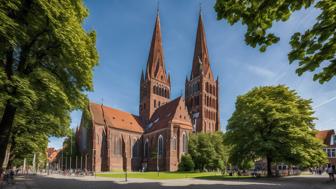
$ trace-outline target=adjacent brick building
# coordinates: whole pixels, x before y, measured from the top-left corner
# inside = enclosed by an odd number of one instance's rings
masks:
[[[89,114],[83,113],[80,126],[77,132],[77,146],[84,157],[89,161],[84,164],[86,169],[97,171],[126,170],[130,171],[147,170],[155,170],[176,171],[182,155],[188,151],[187,147],[188,137],[191,132],[214,132],[220,130],[219,119],[219,105],[218,98],[219,94],[218,83],[218,78],[216,81],[211,70],[207,47],[206,46],[205,34],[201,14],[199,18],[196,41],[191,73],[190,80],[187,79],[185,87],[186,96],[186,100],[182,97],[171,100],[171,88],[170,75],[168,75],[165,68],[159,15],[157,14],[146,69],[146,73],[142,72],[140,80],[140,91],[139,116],[100,104],[90,103],[88,110]]]
[[[334,165],[336,165],[336,137],[335,130],[331,129],[332,130],[323,130],[318,132],[316,136],[318,138],[321,140],[322,140],[323,144],[325,144],[325,146],[323,150],[326,152],[330,163]]]

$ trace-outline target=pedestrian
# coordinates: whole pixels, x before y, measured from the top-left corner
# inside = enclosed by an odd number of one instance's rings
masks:
[[[329,181],[335,181],[333,168],[332,168],[331,164],[328,164],[327,171],[327,172],[329,176]]]
[[[335,165],[332,165],[333,175],[332,174],[333,180],[334,182],[335,180],[336,169]]]

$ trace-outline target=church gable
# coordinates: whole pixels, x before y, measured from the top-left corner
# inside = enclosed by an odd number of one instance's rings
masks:
[[[109,107],[106,106],[93,103],[90,103],[90,110],[92,117],[93,123],[100,125],[105,125],[111,128],[112,128],[129,131],[132,132],[143,133],[144,131],[142,124],[142,123],[139,117],[132,114]]]
[[[173,120],[175,121],[186,122],[188,124],[192,123],[191,122],[190,116],[189,115],[188,110],[185,103],[185,99],[181,97],[179,97],[179,101],[174,114]]]
[[[148,124],[146,125],[145,130],[147,132],[153,132],[151,131],[162,129],[168,126],[168,122],[169,122],[174,118],[175,112],[179,103],[179,101],[181,97],[179,97],[165,104],[157,109],[153,114]]]

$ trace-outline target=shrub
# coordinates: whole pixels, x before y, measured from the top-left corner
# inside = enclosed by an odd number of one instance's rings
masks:
[[[193,171],[195,166],[193,161],[190,155],[191,154],[184,154],[181,159],[181,162],[179,164],[179,171]]]

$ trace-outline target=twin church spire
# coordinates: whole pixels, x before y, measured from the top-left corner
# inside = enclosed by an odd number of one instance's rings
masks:
[[[162,79],[162,80],[170,83],[170,76],[167,77],[164,61],[164,56],[162,44],[162,40],[159,11],[157,12],[155,24],[149,54],[147,64],[145,77],[143,79],[155,78]],[[198,22],[195,47],[192,67],[192,71],[190,77],[192,79],[209,70],[211,71],[206,41],[206,37],[203,24],[203,21],[200,10]]]
[[[192,71],[190,77],[190,79],[192,79],[198,76],[207,72],[210,68],[210,66],[208,52],[206,41],[206,37],[204,29],[202,17],[200,11],[199,16],[197,30],[195,47],[194,52],[193,62],[192,67]]]
[[[219,121],[215,118],[218,113],[218,105],[218,99],[216,96],[218,88],[217,83],[213,79],[212,71],[211,71],[205,34],[202,17],[200,11],[198,22],[195,47],[190,80],[186,79],[186,104],[191,117],[195,123],[195,132],[213,132],[218,130],[219,126]],[[171,89],[170,78],[166,71],[164,61],[164,54],[162,44],[162,39],[159,13],[157,13],[155,23],[145,74],[142,72],[140,84],[140,101],[139,110],[141,118],[145,123],[149,121],[156,109],[165,104],[170,102],[170,93]],[[205,87],[206,84],[212,86],[211,91],[208,91],[208,87]],[[211,99],[211,106],[210,103],[210,95],[213,95]],[[198,117],[193,116],[197,112]],[[198,87],[195,88],[196,84]]]
[[[155,78],[162,81],[163,82],[169,82],[170,78],[166,73],[164,61],[164,54],[162,44],[162,39],[160,22],[160,18],[158,12],[157,14],[154,29],[151,43],[150,50],[147,63],[146,72],[146,79]]]

